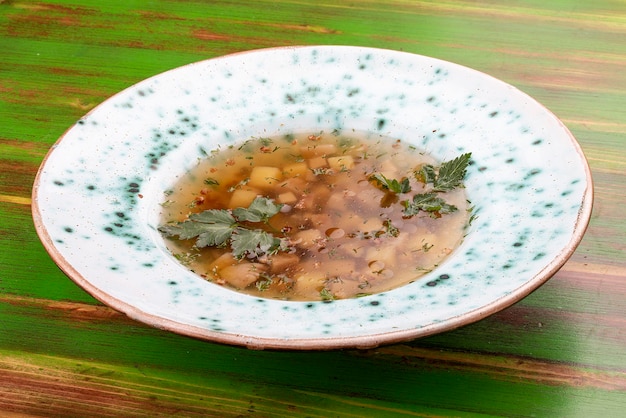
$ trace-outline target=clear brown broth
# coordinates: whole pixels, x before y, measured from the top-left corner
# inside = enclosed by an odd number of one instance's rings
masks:
[[[259,259],[233,259],[228,248],[196,248],[193,240],[165,239],[168,248],[188,268],[207,280],[253,296],[288,300],[307,301],[349,298],[386,291],[414,281],[438,266],[462,241],[468,221],[469,205],[463,187],[442,194],[447,202],[456,206],[458,211],[437,217],[425,212],[408,218],[403,215],[401,201],[429,190],[412,175],[423,164],[439,165],[437,161],[422,151],[394,139],[380,136],[327,134],[305,135],[252,139],[241,144],[216,151],[179,179],[172,189],[167,191],[162,207],[162,223],[185,221],[190,214],[210,209],[230,209],[247,206],[255,196],[264,196],[284,205],[280,213],[271,218],[266,229],[289,239],[292,244],[291,250]],[[391,179],[409,178],[412,192],[393,196],[371,182],[370,175],[380,173]],[[254,167],[273,167],[264,176],[253,173]]]

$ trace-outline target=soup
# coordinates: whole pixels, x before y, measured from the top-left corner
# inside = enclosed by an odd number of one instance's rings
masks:
[[[189,269],[209,281],[258,297],[303,301],[328,300],[356,297],[389,290],[414,281],[440,264],[462,242],[471,209],[461,182],[471,155],[465,154],[446,162],[440,163],[419,149],[388,137],[335,133],[250,139],[240,144],[215,151],[182,177],[165,195],[160,229],[172,254]]]

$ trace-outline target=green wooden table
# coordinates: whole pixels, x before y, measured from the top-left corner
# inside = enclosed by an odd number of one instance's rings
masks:
[[[0,0],[0,416],[454,416],[626,417],[626,95],[626,2],[622,0],[525,0],[431,1],[389,0],[274,0],[190,1]],[[571,260],[544,286],[519,303],[487,319],[455,331],[415,341],[365,351],[295,352],[254,351],[204,342],[150,328],[98,303],[61,273],[44,250],[35,233],[31,220],[30,199],[33,178],[49,147],[82,115],[115,93],[143,79],[181,65],[237,51],[292,44],[350,44],[403,50],[452,61],[477,69],[511,83],[549,107],[576,135],[591,164],[597,197],[589,230]]]

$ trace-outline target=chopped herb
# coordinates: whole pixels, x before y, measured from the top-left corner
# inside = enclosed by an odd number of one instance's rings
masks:
[[[219,183],[216,179],[209,177],[204,180],[204,184],[212,186],[218,186],[219,184]]]
[[[404,178],[399,181],[395,179],[389,179],[384,176],[384,174],[376,173],[370,176],[370,180],[375,181],[383,189],[397,194],[402,193],[407,193],[411,191],[411,187],[408,178]]]
[[[247,184],[250,180],[250,178],[245,178],[236,184],[228,188],[227,192],[231,193],[236,190]]]
[[[384,235],[387,236],[397,237],[400,233],[399,229],[392,224],[391,220],[388,219],[383,222],[384,229],[385,227]]]
[[[269,219],[281,210],[282,205],[273,203],[270,199],[258,197],[247,208],[237,208],[231,211],[227,210],[213,209],[206,210],[200,213],[190,215],[187,220],[173,224],[166,224],[158,228],[161,233],[168,237],[178,236],[180,240],[196,239],[195,246],[199,248],[208,247],[223,247],[230,246],[235,257],[240,258],[246,255],[257,257],[273,253],[285,247],[284,241],[261,229],[251,229],[240,222],[261,223],[267,224]]]
[[[359,231],[346,235],[350,238],[364,239],[364,240],[376,238],[386,237],[388,236],[393,237],[397,237],[400,233],[399,229],[395,227],[389,219],[383,220],[383,228],[378,230],[365,232]]]
[[[198,254],[184,253],[173,253],[174,257],[183,265],[187,266],[191,264],[198,256]]]
[[[267,278],[259,280],[255,283],[256,289],[262,292],[268,290],[272,284],[272,282],[273,282],[271,278]]]
[[[346,148],[350,147],[354,145],[354,140],[351,138],[343,137],[341,138],[340,138],[338,143],[341,148]]]
[[[169,199],[165,201],[160,204],[162,207],[166,208],[170,206],[175,202]]]
[[[259,141],[262,146],[269,147],[272,143],[273,145],[273,141],[271,138],[263,137],[264,138],[259,138]]]
[[[247,140],[238,148],[238,150],[242,150],[250,153],[251,149],[249,146],[252,141],[253,143],[253,140],[251,139]]]
[[[330,168],[320,167],[322,168],[318,168],[312,169],[313,174],[317,176],[320,175],[332,174],[332,170],[328,169]]]
[[[323,288],[320,292],[320,296],[321,300],[326,301],[332,301],[336,298],[335,297],[329,289],[325,288]]]

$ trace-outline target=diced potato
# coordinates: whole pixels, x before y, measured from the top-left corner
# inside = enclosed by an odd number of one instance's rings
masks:
[[[396,258],[396,250],[397,252],[396,246],[387,244],[387,245],[376,247],[372,247],[367,250],[366,260],[370,263],[373,262],[381,262],[386,266],[394,266]]]
[[[337,226],[335,221],[331,215],[327,213],[315,213],[310,215],[310,219],[314,227],[317,228],[325,234],[325,231],[329,229]]]
[[[276,274],[283,273],[289,269],[294,267],[298,265],[300,258],[295,254],[291,254],[279,253],[271,257],[270,266],[270,272]]]
[[[330,143],[328,144],[322,144],[305,146],[301,148],[301,155],[306,158],[309,158],[315,156],[328,156],[333,154],[337,152],[337,148],[335,144]]]
[[[294,234],[294,239],[298,244],[300,246],[304,248],[312,248],[317,246],[320,241],[324,238],[323,233],[317,229],[313,228],[300,231]]]
[[[316,169],[328,167],[328,164],[326,158],[322,157],[314,157],[308,160],[307,159],[308,165],[309,169]]]
[[[247,208],[258,195],[258,192],[252,190],[236,189],[233,193],[228,204],[228,208],[232,209],[240,207]]]
[[[260,263],[239,262],[238,264],[227,266],[220,270],[219,273],[220,277],[233,287],[240,289],[245,288],[259,279],[261,273],[265,272],[267,270],[267,266]]]
[[[280,182],[282,178],[282,171],[279,167],[261,166],[256,166],[251,171],[249,180],[248,185],[252,187],[257,187],[263,189],[270,189]]]
[[[349,279],[347,280],[336,281],[330,280],[326,285],[326,287],[335,298],[340,299],[344,299],[363,292],[363,289],[359,286],[363,285],[357,280]]]
[[[324,184],[322,184],[312,188],[311,194],[314,195],[315,199],[315,203],[318,205],[323,206],[328,199],[331,193],[331,189],[328,185]]]
[[[315,294],[319,293],[324,287],[326,277],[324,273],[313,269],[307,269],[306,268],[307,272],[301,275],[298,275],[295,279],[295,283],[293,288],[294,294],[298,295],[302,295],[308,298]]]
[[[391,161],[391,160],[387,159],[381,163],[381,166],[378,172],[383,175],[387,178],[390,179],[397,178],[399,175],[397,166]]]
[[[386,195],[384,192],[376,188],[372,187],[361,191],[352,198],[356,205],[361,209],[369,208],[371,210],[377,210],[380,206],[381,198]]]
[[[303,196],[298,202],[295,206],[297,209],[301,209],[306,211],[315,212],[320,208],[324,206],[326,201],[330,195],[331,191],[327,185],[321,184],[323,185],[316,186],[311,190],[309,194]]]
[[[337,172],[353,169],[355,165],[353,157],[349,155],[345,156],[329,157],[327,160],[329,167]]]
[[[332,210],[336,211],[340,211],[345,210],[346,206],[346,197],[344,191],[334,191],[329,197],[326,204],[326,208]]]
[[[298,198],[297,197],[293,192],[289,191],[284,193],[279,194],[277,199],[278,203],[287,204],[292,204],[296,202],[297,202]]]
[[[344,229],[349,233],[359,231],[368,231],[376,229],[377,225],[381,223],[377,218],[375,222],[369,222],[360,216],[356,214],[352,213],[345,213],[341,218],[339,222],[340,226]]]
[[[327,277],[343,276],[344,277],[349,276],[350,274],[355,272],[355,264],[353,260],[347,259],[338,259],[336,260],[331,260],[323,262],[319,268]]]
[[[293,192],[296,196],[300,196],[304,193],[307,188],[307,183],[304,179],[297,177],[289,178],[280,182],[281,183],[277,185],[276,190],[279,193],[288,191]]]
[[[367,250],[366,256],[366,260],[368,263],[375,262],[382,262],[386,268],[394,268],[397,264],[397,257],[407,249],[407,240],[410,239],[407,234],[401,234],[392,240],[388,240],[384,245],[376,247],[372,247]]]
[[[289,164],[283,167],[283,172],[286,177],[297,177],[304,176],[310,171],[306,162],[298,162],[296,163]]]
[[[342,252],[343,256],[355,258],[355,259],[363,257],[365,254],[366,248],[360,240],[355,241],[351,241],[341,246],[340,249]]]
[[[210,264],[208,268],[210,272],[217,272],[222,269],[226,267],[237,263],[237,261],[234,257],[231,252],[223,254],[216,259]]]

